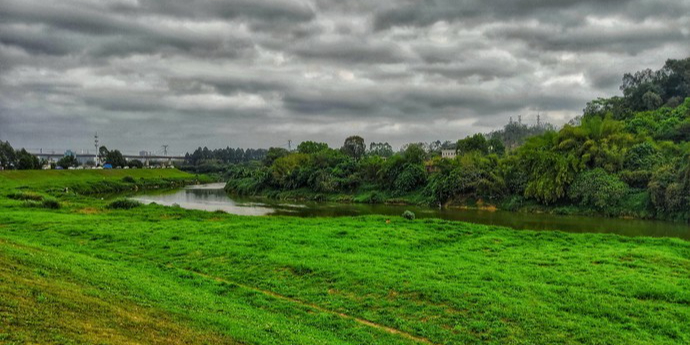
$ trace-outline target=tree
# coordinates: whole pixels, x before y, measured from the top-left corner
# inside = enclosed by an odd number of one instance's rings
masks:
[[[66,169],[70,167],[74,167],[79,166],[79,163],[75,156],[71,155],[67,155],[57,161],[56,165]]]
[[[690,57],[682,60],[675,60],[671,59],[667,60],[663,68],[657,71],[653,71],[648,69],[634,73],[626,73],[623,78],[623,83],[620,88],[623,92],[626,106],[635,111],[654,110],[663,105],[675,107],[681,103],[683,99],[690,96]]]
[[[109,151],[105,150],[107,151],[107,155],[105,156],[105,160],[107,164],[111,164],[114,167],[123,167],[127,165],[127,163],[122,154],[119,150],[115,150]]]
[[[462,139],[457,142],[456,150],[458,154],[470,153],[476,151],[485,154],[489,154],[489,146],[487,140],[483,134],[474,134],[476,135],[466,137],[465,139]]]
[[[329,148],[327,143],[310,141],[307,141],[300,143],[297,148],[298,153],[311,154],[318,152],[323,151]]]
[[[600,211],[606,211],[615,208],[620,202],[629,192],[629,187],[617,177],[608,173],[600,168],[584,171],[577,176],[568,190],[568,197],[574,201],[578,201],[582,206],[594,208]]]
[[[127,164],[130,168],[135,168],[139,169],[143,168],[144,164],[140,160],[134,159],[135,160],[128,161]]]
[[[674,167],[667,165],[655,171],[648,188],[652,203],[659,214],[666,215],[671,214],[678,209],[674,208],[675,201],[673,200],[675,195],[672,192],[677,184],[676,179],[676,173]]]
[[[9,142],[4,142],[0,141],[0,166],[4,169],[8,169],[13,168],[16,164],[16,155],[15,151]]]
[[[394,183],[394,192],[398,194],[403,194],[409,192],[418,188],[424,185],[426,181],[426,173],[422,166],[415,164],[408,163],[403,166],[402,171],[398,175]]]
[[[370,145],[369,149],[368,154],[371,155],[388,158],[392,156],[394,152],[390,144],[386,142],[377,143],[373,141]]]
[[[501,140],[497,138],[494,137],[487,142],[488,148],[488,152],[494,154],[501,156],[505,154],[505,150],[506,150],[505,146]]]
[[[271,166],[275,160],[288,155],[289,153],[290,152],[286,149],[282,148],[271,147],[267,152],[264,158],[264,164],[267,166]]]
[[[294,153],[282,157],[274,161],[271,167],[274,180],[281,186],[288,189],[292,189],[301,187],[301,184],[297,175],[299,169],[308,164],[309,159],[309,155],[301,153]]]
[[[39,159],[35,156],[29,153],[25,149],[21,148],[23,149],[16,151],[16,168],[20,170],[25,170],[40,169],[41,167]]]
[[[345,154],[355,159],[355,160],[359,160],[364,154],[366,150],[366,148],[363,137],[358,136],[349,136],[345,141],[341,149]]]
[[[109,151],[106,146],[103,146],[99,147],[99,151],[98,154],[101,161],[104,160],[105,160],[109,153]]]
[[[626,153],[624,159],[624,168],[634,171],[637,170],[652,170],[654,167],[662,162],[662,157],[661,153],[651,142],[645,141],[645,142],[632,146]]]
[[[423,144],[408,144],[403,153],[406,162],[413,164],[421,165],[424,161],[426,159],[427,153],[422,145]]]
[[[689,96],[690,96],[690,58],[685,58],[687,59],[677,60],[671,59],[667,60],[662,70],[665,74],[664,91],[664,95],[668,100],[677,99],[681,100]]]
[[[647,91],[642,97],[642,102],[646,110],[652,110],[656,109],[663,104],[663,100],[662,99],[656,92],[652,91]]]
[[[624,98],[617,96],[609,98],[601,98],[588,102],[583,110],[583,117],[599,116],[603,118],[610,114],[617,120],[628,118],[633,113],[626,106]]]
[[[548,204],[554,203],[565,196],[568,187],[578,171],[578,160],[571,154],[554,151],[554,144],[558,138],[558,132],[547,132],[543,135],[530,138],[526,143],[517,150],[517,168],[525,175],[524,188],[525,186],[524,196]]]

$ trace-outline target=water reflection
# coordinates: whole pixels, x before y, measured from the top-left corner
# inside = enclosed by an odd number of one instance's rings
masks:
[[[690,240],[690,226],[685,224],[654,221],[591,217],[516,213],[512,212],[452,209],[441,210],[423,207],[408,206],[328,203],[307,202],[301,203],[251,199],[228,196],[223,190],[224,183],[190,186],[180,190],[164,192],[146,192],[132,198],[145,203],[153,202],[167,206],[177,204],[184,208],[211,211],[222,210],[232,214],[261,216],[266,215],[283,215],[305,217],[331,217],[368,215],[373,214],[399,216],[405,210],[412,210],[418,218],[435,218],[509,227],[517,229],[546,230],[558,230],[573,232],[613,233],[630,236],[677,237]]]

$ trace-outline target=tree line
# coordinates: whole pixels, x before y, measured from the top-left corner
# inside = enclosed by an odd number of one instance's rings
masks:
[[[386,143],[370,143],[368,150],[362,137],[348,137],[340,148],[330,148],[326,143],[304,142],[293,152],[280,148],[270,148],[259,165],[233,167],[228,173],[227,190],[234,193],[270,195],[283,192],[321,197],[340,194],[356,195],[354,201],[377,202],[399,198],[432,205],[442,205],[450,202],[463,203],[489,202],[505,209],[547,208],[557,212],[596,213],[617,216],[690,220],[690,83],[690,58],[682,60],[668,60],[660,71],[649,70],[624,75],[621,90],[624,95],[588,102],[581,116],[557,130],[551,125],[538,123],[532,126],[512,121],[501,130],[490,133],[473,135],[453,143],[409,144],[396,153]],[[441,159],[439,150],[453,146],[458,154],[454,159]]]
[[[44,159],[40,159],[35,155],[31,154],[24,149],[15,150],[8,141],[0,141],[0,167],[5,170],[34,170],[41,169],[45,166],[49,166],[53,169],[57,167],[65,169],[73,167],[77,167],[81,165],[74,154],[66,154],[56,162],[50,162]],[[104,146],[99,147],[99,159],[104,165],[109,164],[113,167],[119,167],[142,168],[144,164],[139,160],[131,160],[127,161],[119,150],[110,150]],[[96,165],[96,162],[88,162],[87,165]]]
[[[6,141],[0,141],[0,166],[4,169],[17,169],[22,170],[41,169],[42,166],[40,160],[35,156],[27,152],[24,148],[16,150]]]
[[[230,166],[237,164],[245,164],[263,160],[267,153],[267,149],[256,149],[250,148],[246,149],[229,147],[212,150],[206,147],[200,147],[191,153],[185,153],[185,163],[180,168],[183,170],[199,173],[212,173],[223,172]]]

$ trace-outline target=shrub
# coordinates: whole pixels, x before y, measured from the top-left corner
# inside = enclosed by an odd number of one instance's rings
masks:
[[[41,206],[41,207],[49,209],[58,209],[62,206],[61,205],[57,200],[53,199],[46,199],[42,201]]]
[[[403,212],[402,217],[409,220],[414,220],[416,218],[414,213],[408,210],[407,210]]]
[[[627,184],[632,187],[641,189],[646,188],[650,181],[652,176],[652,171],[641,170],[633,171],[628,170],[624,170],[619,173],[620,179]]]
[[[134,200],[124,199],[119,199],[114,201],[107,205],[108,210],[109,209],[122,209],[126,210],[134,208],[139,206],[142,204],[139,202]]]
[[[518,211],[525,203],[525,198],[521,196],[517,195],[516,196],[512,196],[506,199],[506,201],[502,204],[501,208],[507,211]]]
[[[571,200],[579,201],[581,206],[590,207],[600,210],[611,209],[619,205],[621,199],[629,193],[629,187],[617,177],[608,173],[600,168],[584,171],[578,175],[573,183],[568,190],[568,195]]]
[[[361,203],[377,204],[382,203],[386,200],[385,199],[384,195],[378,192],[374,191],[373,191],[356,196],[353,200],[356,202]]]
[[[645,143],[638,144],[634,146],[625,154],[624,163],[625,168],[631,170],[651,170],[661,162],[662,156],[658,149],[650,142],[643,142]]]
[[[27,192],[19,192],[17,193],[11,193],[7,195],[8,198],[16,200],[27,201],[42,201],[44,197],[38,194]]]
[[[416,189],[425,184],[426,180],[426,173],[423,167],[419,165],[411,164],[406,164],[403,168],[402,172],[398,175],[393,184],[394,190],[397,194],[403,194],[411,191]]]
[[[133,177],[129,176],[124,176],[126,177],[123,177],[122,181],[126,183],[136,183],[135,179]]]

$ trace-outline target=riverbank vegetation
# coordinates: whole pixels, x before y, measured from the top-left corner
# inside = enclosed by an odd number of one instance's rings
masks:
[[[674,344],[690,342],[690,243],[676,238],[630,238],[604,234],[573,234],[554,232],[517,231],[505,228],[428,219],[414,220],[376,216],[347,218],[246,217],[146,204],[127,209],[107,207],[112,201],[72,193],[77,189],[90,191],[88,184],[119,186],[124,178],[192,181],[196,176],[172,170],[109,170],[0,172],[0,342],[56,344],[181,343],[206,344],[456,344],[503,343],[546,344],[572,343],[601,344]],[[58,209],[28,207],[25,202],[53,198],[63,206]]]
[[[458,141],[452,146],[458,155],[450,160],[440,156],[441,150],[451,148],[451,143],[409,144],[396,154],[386,143],[371,143],[368,150],[363,139],[356,136],[348,138],[340,149],[334,149],[323,143],[304,142],[294,151],[274,147],[267,151],[262,164],[233,166],[227,173],[229,192],[245,195],[377,203],[384,202],[442,205],[450,203],[479,206],[490,204],[508,210],[543,211],[690,221],[690,82],[690,58],[683,60],[668,60],[660,71],[649,70],[624,75],[622,88],[623,96],[589,102],[582,115],[559,130],[540,122],[532,126],[513,121],[502,130],[487,134],[477,134]]]

